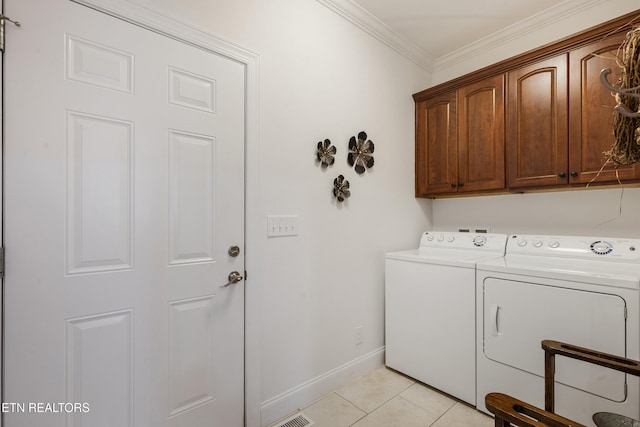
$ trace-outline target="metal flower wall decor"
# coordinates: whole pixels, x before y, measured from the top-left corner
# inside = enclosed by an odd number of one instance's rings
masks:
[[[347,158],[348,164],[354,167],[357,174],[362,174],[374,165],[374,160],[373,156],[374,148],[374,143],[368,139],[366,132],[360,131],[356,137],[352,136],[349,141],[348,145],[349,151]],[[317,143],[316,154],[317,161],[324,170],[335,163],[336,147],[332,145],[330,139],[326,139]],[[333,194],[339,203],[343,201],[351,196],[350,183],[343,175],[339,175],[333,182]]]
[[[349,147],[348,162],[350,166],[355,166],[355,170],[358,174],[362,174],[369,168],[373,167],[374,163],[373,153],[375,148],[373,142],[367,139],[367,135],[365,131],[358,132],[357,140],[356,142],[356,137],[352,136],[349,141]]]
[[[339,202],[343,202],[345,199],[350,197],[350,188],[349,190],[350,185],[348,180],[344,179],[344,175],[340,175],[334,179],[334,188],[333,193]]]
[[[323,141],[318,142],[316,151],[317,159],[320,163],[322,168],[325,168],[329,166],[334,164],[335,161],[334,156],[337,151],[336,147],[331,145],[331,142],[328,138]]]

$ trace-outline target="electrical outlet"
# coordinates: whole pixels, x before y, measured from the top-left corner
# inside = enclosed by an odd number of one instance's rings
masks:
[[[477,226],[473,226],[473,231],[476,233],[490,233],[490,227],[485,225],[475,225]]]
[[[294,236],[298,234],[297,215],[271,215],[267,217],[268,231],[267,237],[288,236]]]
[[[465,225],[461,226],[457,227],[458,232],[467,232],[476,234],[479,233],[490,233],[490,227],[485,225]]]
[[[358,345],[364,343],[364,328],[363,326],[359,326],[355,328],[355,344]]]

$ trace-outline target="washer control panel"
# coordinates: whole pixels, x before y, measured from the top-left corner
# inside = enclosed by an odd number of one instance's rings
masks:
[[[421,238],[419,252],[428,251],[435,248],[464,250],[462,249],[495,251],[503,253],[506,245],[507,235],[502,234],[484,233],[483,234],[463,232],[436,232],[431,231],[423,233]]]
[[[634,261],[640,262],[640,239],[610,238],[574,236],[549,236],[527,235],[511,235],[508,240],[506,254],[535,255],[584,259],[592,259],[599,258],[613,260]]]

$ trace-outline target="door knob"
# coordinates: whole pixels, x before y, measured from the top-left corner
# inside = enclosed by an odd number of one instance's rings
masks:
[[[224,285],[218,287],[222,288],[227,287],[233,284],[240,282],[243,278],[238,271],[234,271],[229,274],[228,278],[228,282]]]

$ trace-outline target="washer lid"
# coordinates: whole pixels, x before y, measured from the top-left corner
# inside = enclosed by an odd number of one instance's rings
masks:
[[[478,261],[489,259],[504,255],[506,245],[507,235],[503,234],[456,232],[437,232],[429,231],[422,234],[418,249],[398,252],[387,253],[385,258],[400,260],[461,267],[474,268]]]
[[[503,255],[492,253],[480,253],[476,251],[446,250],[421,251],[417,250],[412,250],[397,252],[393,252],[385,254],[386,259],[398,260],[430,264],[471,268],[475,268],[477,262],[488,260]]]
[[[483,261],[477,264],[478,271],[486,271],[554,279],[632,289],[640,289],[640,264],[632,263],[587,260],[508,254],[504,257]]]

